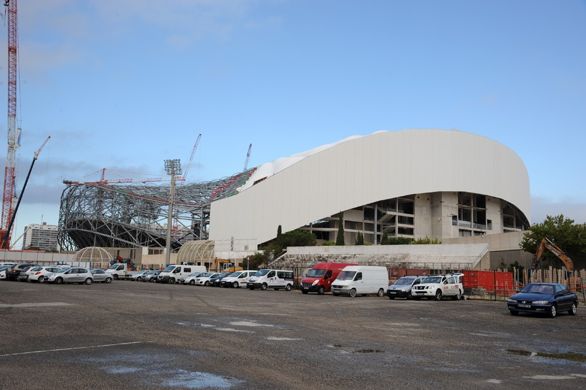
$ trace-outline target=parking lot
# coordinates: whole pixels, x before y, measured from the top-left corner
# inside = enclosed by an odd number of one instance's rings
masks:
[[[477,301],[411,301],[372,297],[344,297],[303,295],[298,291],[265,291],[118,281],[111,284],[74,285],[55,285],[0,281],[0,389],[104,388],[172,388],[295,389],[320,388],[353,389],[412,388],[416,389],[493,388],[586,388],[586,309],[580,305],[577,316],[562,315],[557,318],[510,316],[503,302]]]

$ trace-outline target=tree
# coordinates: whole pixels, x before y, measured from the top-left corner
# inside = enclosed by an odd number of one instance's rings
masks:
[[[338,230],[336,238],[336,244],[337,246],[341,246],[345,245],[344,234],[343,218],[343,214],[341,211],[339,214],[338,226]]]
[[[282,226],[280,225],[278,225],[277,234],[277,238],[281,236],[282,234]]]
[[[586,224],[575,224],[573,220],[566,218],[561,214],[557,216],[547,216],[543,223],[533,225],[526,231],[520,244],[520,246],[524,251],[535,254],[539,245],[544,238],[548,238],[558,246],[573,260],[575,269],[581,269],[586,267]],[[541,264],[546,267],[551,266],[558,268],[562,265],[559,259],[552,254],[546,251],[542,259]]]
[[[287,246],[315,246],[317,241],[313,233],[305,230],[297,229],[292,231],[284,233],[270,241],[265,243],[260,246],[260,249],[264,250],[269,256],[276,258],[281,255]]]
[[[258,269],[262,267],[267,265],[269,260],[270,260],[268,254],[265,252],[259,252],[252,255],[245,257],[242,264],[247,266],[250,269]]]
[[[362,233],[358,233],[356,240],[355,245],[364,245],[364,237]]]

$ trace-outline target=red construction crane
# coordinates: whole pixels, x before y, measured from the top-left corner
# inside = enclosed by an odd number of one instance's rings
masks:
[[[13,207],[15,196],[15,169],[16,151],[19,145],[20,131],[16,126],[17,96],[17,49],[18,45],[17,34],[17,0],[5,0],[4,5],[7,9],[8,31],[8,123],[8,149],[6,158],[2,204],[2,211],[0,225],[0,248],[9,249],[11,232],[9,230],[9,225],[14,212]]]

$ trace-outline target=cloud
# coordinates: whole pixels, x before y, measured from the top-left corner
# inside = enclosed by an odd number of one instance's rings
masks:
[[[573,199],[554,200],[542,197],[532,197],[532,223],[542,223],[547,215],[553,216],[561,214],[568,218],[573,219],[577,223],[586,223],[586,201],[581,201]]]

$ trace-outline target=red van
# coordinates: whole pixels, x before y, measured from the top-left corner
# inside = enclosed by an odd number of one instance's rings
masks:
[[[306,274],[301,283],[301,290],[303,294],[307,294],[309,292],[316,292],[321,295],[331,290],[331,285],[338,275],[346,266],[355,265],[357,264],[326,262],[321,262],[315,264]]]

